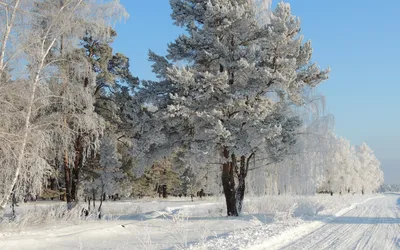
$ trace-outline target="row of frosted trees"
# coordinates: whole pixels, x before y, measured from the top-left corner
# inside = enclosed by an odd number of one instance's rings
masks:
[[[326,155],[322,155],[321,152],[309,152],[303,155],[298,155],[289,157],[280,163],[274,164],[268,167],[255,170],[250,176],[250,190],[255,194],[293,194],[297,195],[314,194],[317,192],[342,194],[353,193],[361,194],[374,192],[378,191],[384,180],[383,173],[380,168],[380,164],[369,147],[364,143],[357,147],[351,146],[346,139],[332,136],[331,141],[332,145]]]

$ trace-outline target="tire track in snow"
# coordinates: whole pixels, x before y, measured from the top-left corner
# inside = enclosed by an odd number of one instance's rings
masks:
[[[330,216],[311,222],[303,224],[297,227],[291,228],[285,231],[278,235],[272,237],[267,240],[261,244],[253,246],[248,249],[255,250],[260,250],[269,249],[267,250],[275,249],[279,249],[288,245],[308,235],[312,238],[317,236],[312,236],[314,232],[325,226],[335,220],[338,220],[338,217],[344,216],[351,211],[372,200],[384,198],[386,196],[379,196],[364,200],[364,201],[359,203],[355,203],[348,207],[343,209],[335,214],[334,216]],[[319,246],[315,249],[321,249],[318,242],[317,238],[315,238],[313,243],[310,238],[308,242],[310,244],[312,244],[305,249],[310,249],[314,245]],[[343,226],[340,232],[344,232],[349,227],[344,224],[347,224],[342,222]],[[324,238],[329,238],[330,236],[329,231]],[[324,234],[325,233],[322,229],[321,233]],[[362,213],[366,212],[363,209]]]
[[[313,232],[290,244],[281,248],[286,250],[295,249],[384,249],[400,249],[398,244],[400,232],[399,224],[400,220],[398,202],[399,196],[390,195],[380,199],[371,200],[363,204],[359,204],[356,208],[333,220]]]
[[[319,241],[318,244],[314,244],[314,247],[311,249],[334,249],[336,245],[343,241],[344,244],[350,244],[353,238],[347,236],[355,233],[362,234],[363,232],[362,230],[354,232],[352,224],[346,224],[344,225],[338,224],[331,228],[332,226],[331,224],[327,224],[313,233]],[[357,217],[359,218],[364,216],[368,213],[368,209],[362,211]],[[319,234],[321,231],[325,233],[326,237],[322,237]],[[347,217],[351,212],[345,214]],[[365,225],[360,225],[361,228]],[[357,207],[353,209],[357,210]]]
[[[398,238],[399,233],[399,229],[398,224],[388,224],[386,218],[399,218],[399,208],[393,205],[393,203],[388,199],[386,199],[381,202],[386,203],[378,208],[381,210],[372,212],[379,215],[376,222],[373,226],[372,229],[368,228],[365,234],[369,237],[365,237],[360,240],[355,249],[362,249],[375,248],[375,242],[385,243],[382,249],[399,249],[399,247],[396,243]],[[388,207],[391,209],[383,209]],[[382,234],[382,232],[386,232],[386,234]]]

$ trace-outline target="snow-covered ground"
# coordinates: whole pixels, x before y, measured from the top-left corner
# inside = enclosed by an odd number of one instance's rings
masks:
[[[400,249],[400,208],[399,210],[400,201],[399,196],[389,195],[379,199],[370,199],[365,202],[353,205],[350,209],[346,209],[334,218],[326,217],[322,217],[320,223],[311,223],[302,227],[297,228],[297,234],[288,235],[286,243],[283,237],[271,244],[271,240],[251,249],[283,249],[287,250],[292,249],[313,249],[317,250],[326,249]],[[307,233],[304,229],[312,229],[311,233]]]
[[[177,198],[165,200],[143,200],[112,202],[104,202],[104,220],[91,219],[83,220],[78,217],[78,211],[69,214],[64,212],[65,203],[43,202],[22,204],[16,209],[20,216],[15,223],[3,221],[0,225],[0,249],[150,249],[278,249],[284,247],[288,249],[340,249],[371,248],[374,237],[385,242],[376,249],[387,249],[399,247],[397,235],[400,235],[397,195],[376,196],[346,195],[340,196],[319,195],[311,197],[277,196],[251,197],[245,200],[245,211],[240,218],[226,218],[223,198],[211,198],[190,200],[185,198]],[[367,237],[371,237],[371,241],[367,241]]]

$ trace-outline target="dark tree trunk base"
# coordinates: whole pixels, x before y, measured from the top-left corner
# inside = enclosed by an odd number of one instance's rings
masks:
[[[243,207],[243,203],[245,190],[245,179],[243,178],[239,178],[239,184],[236,193],[236,201],[238,213],[241,213]]]
[[[236,205],[236,196],[235,183],[233,171],[233,165],[231,162],[227,162],[223,164],[222,169],[222,182],[227,208],[227,216],[238,216],[238,213]],[[229,159],[229,153],[226,148],[224,151],[224,155],[225,159]]]
[[[228,216],[239,216],[242,210],[245,192],[246,179],[249,168],[249,163],[251,159],[255,157],[255,152],[251,153],[247,159],[245,155],[240,156],[240,166],[238,166],[236,155],[232,154],[229,162],[229,151],[224,147],[223,156],[226,161],[222,166],[222,182],[225,198],[226,199],[227,213]],[[238,188],[235,187],[235,172],[238,182]]]

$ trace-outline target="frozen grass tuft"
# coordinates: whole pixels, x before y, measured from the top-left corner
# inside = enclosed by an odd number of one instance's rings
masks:
[[[69,211],[66,204],[58,204],[44,207],[35,206],[27,210],[22,213],[19,213],[14,217],[10,215],[7,215],[0,219],[0,229],[5,229],[7,228],[16,229],[20,231],[24,228],[47,225],[56,222],[71,222],[75,224],[79,224],[79,221],[93,219],[97,216],[93,215],[85,216],[82,213],[83,206],[78,205]]]
[[[183,213],[178,213],[174,215],[173,215],[171,219],[169,219],[169,225],[165,228],[167,231],[171,240],[174,242],[176,242],[175,249],[185,249],[188,245],[188,237],[190,233],[191,233],[187,223],[188,219]]]

